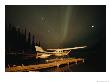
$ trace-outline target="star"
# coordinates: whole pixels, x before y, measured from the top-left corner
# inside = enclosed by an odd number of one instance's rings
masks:
[[[51,30],[48,30],[48,34],[50,31]]]
[[[94,28],[94,25],[90,26],[93,28]]]
[[[43,17],[41,17],[42,22],[45,18]]]

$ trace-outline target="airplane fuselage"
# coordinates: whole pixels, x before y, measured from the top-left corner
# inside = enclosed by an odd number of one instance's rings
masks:
[[[87,46],[79,47],[70,48],[56,49],[47,49],[47,51],[45,51],[41,48],[43,47],[35,46],[36,50],[37,53],[36,58],[47,58],[52,55],[57,56],[63,56],[68,55],[71,50],[80,49],[81,48],[85,48]]]

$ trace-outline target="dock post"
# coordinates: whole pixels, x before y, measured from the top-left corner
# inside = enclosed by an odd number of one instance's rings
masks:
[[[21,65],[24,66],[24,64]]]
[[[69,67],[69,62],[67,63],[68,65],[68,69]]]
[[[83,58],[83,62],[84,64],[84,60]]]
[[[67,64],[69,65],[69,61]]]
[[[46,60],[46,63],[48,63],[48,60]]]
[[[77,61],[74,62],[77,64]]]
[[[9,69],[10,69],[10,65],[8,64]]]
[[[68,65],[69,68],[69,62],[67,63]]]
[[[57,66],[59,69],[59,64],[57,62]]]

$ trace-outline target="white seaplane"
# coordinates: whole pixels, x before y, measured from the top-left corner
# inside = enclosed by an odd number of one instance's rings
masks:
[[[37,53],[36,58],[47,58],[52,55],[57,56],[64,56],[69,54],[71,50],[74,50],[84,48],[88,46],[77,47],[69,48],[53,49],[47,49],[47,51],[43,50],[43,48],[39,46],[35,46],[36,50]]]

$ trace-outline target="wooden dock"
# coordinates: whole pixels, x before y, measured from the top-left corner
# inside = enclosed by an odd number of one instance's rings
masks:
[[[61,65],[73,63],[74,63],[78,64],[76,63],[81,61],[84,62],[84,59],[80,58],[75,59],[77,58],[65,58],[67,59],[63,59],[49,63],[41,64],[36,65],[32,65],[24,66],[25,65],[20,66],[10,67],[5,69],[6,72],[19,72],[32,71],[39,71],[41,69],[53,67],[59,67]]]

